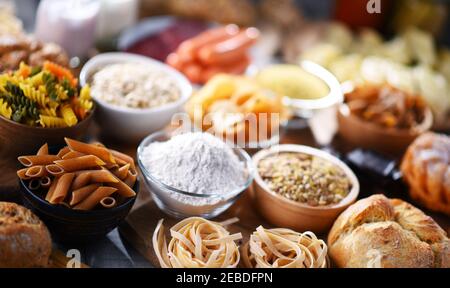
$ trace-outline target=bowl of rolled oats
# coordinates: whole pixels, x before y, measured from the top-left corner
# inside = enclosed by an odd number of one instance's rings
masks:
[[[139,141],[144,137],[167,126],[175,113],[182,111],[183,106],[192,93],[192,87],[189,81],[179,72],[162,62],[143,56],[119,52],[100,54],[92,58],[84,65],[80,75],[80,84],[89,85],[92,97],[98,105],[97,120],[107,134],[119,139],[129,141]]]
[[[355,201],[359,193],[359,181],[351,169],[344,163],[334,156],[324,151],[307,146],[297,145],[278,145],[260,151],[253,156],[253,161],[256,168],[255,179],[253,186],[253,195],[260,213],[269,222],[280,227],[287,227],[299,231],[312,231],[316,233],[327,231],[339,214]]]

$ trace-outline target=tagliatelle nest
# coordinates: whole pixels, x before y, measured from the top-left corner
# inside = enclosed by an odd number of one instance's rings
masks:
[[[280,228],[274,229],[265,229],[260,225],[251,236],[249,241],[243,248],[243,253],[242,257],[244,266],[251,268],[328,268],[327,253],[327,247],[324,241],[319,239],[311,232],[299,233],[289,229]]]
[[[242,238],[241,233],[231,234],[223,227],[236,221],[233,219],[220,223],[214,222],[198,217],[192,217],[183,220],[170,229],[171,239],[168,245],[164,233],[163,219],[159,221],[153,235],[153,247],[159,262],[162,268],[236,268],[240,260],[240,256],[239,249],[235,241]]]

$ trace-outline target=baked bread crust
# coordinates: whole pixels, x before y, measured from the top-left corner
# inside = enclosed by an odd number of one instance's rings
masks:
[[[29,210],[21,206],[14,203],[0,202],[0,268],[18,268],[41,267],[46,267],[51,253],[52,245],[50,235],[46,227],[40,219]]]
[[[18,35],[2,35],[0,38],[0,71],[16,70],[22,61],[32,66],[41,66],[46,60],[51,61],[68,68],[69,63],[69,59],[65,51],[59,45],[52,43],[44,43],[30,37]]]
[[[440,134],[430,132],[419,136],[409,147],[406,152],[401,165],[401,170],[403,174],[403,178],[410,188],[410,194],[411,198],[430,210],[444,213],[450,216],[450,137]]]
[[[337,267],[358,268],[367,268],[371,267],[386,268],[430,268],[435,267],[450,268],[450,241],[447,237],[446,232],[431,218],[418,209],[406,202],[398,199],[389,199],[382,195],[374,195],[367,198],[360,200],[348,208],[338,217],[331,230],[328,237],[329,255]]]

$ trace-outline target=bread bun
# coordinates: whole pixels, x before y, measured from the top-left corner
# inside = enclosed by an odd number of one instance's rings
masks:
[[[0,268],[17,268],[40,267],[47,267],[52,247],[50,235],[46,227],[40,220],[40,219],[29,210],[21,206],[14,203],[0,202]]]
[[[450,241],[447,237],[446,232],[431,218],[418,209],[408,203],[398,199],[389,199],[382,195],[373,195],[373,196],[360,200],[348,208],[338,217],[331,230],[328,237],[329,255],[337,267],[360,268],[376,267],[383,268],[430,268],[435,267],[450,268]]]
[[[401,169],[404,179],[410,188],[410,194],[411,198],[430,210],[444,213],[450,216],[450,137],[442,134],[438,134],[430,132],[422,135],[413,142],[408,148],[401,165]]]

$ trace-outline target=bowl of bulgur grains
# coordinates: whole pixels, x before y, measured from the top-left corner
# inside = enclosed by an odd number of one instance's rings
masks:
[[[310,147],[298,145],[280,145],[259,151],[253,157],[253,161],[256,168],[255,179],[253,186],[253,195],[260,213],[269,222],[280,227],[285,227],[300,231],[312,231],[318,233],[327,231],[339,214],[355,201],[359,193],[359,182],[352,170],[344,163],[329,153]]]

